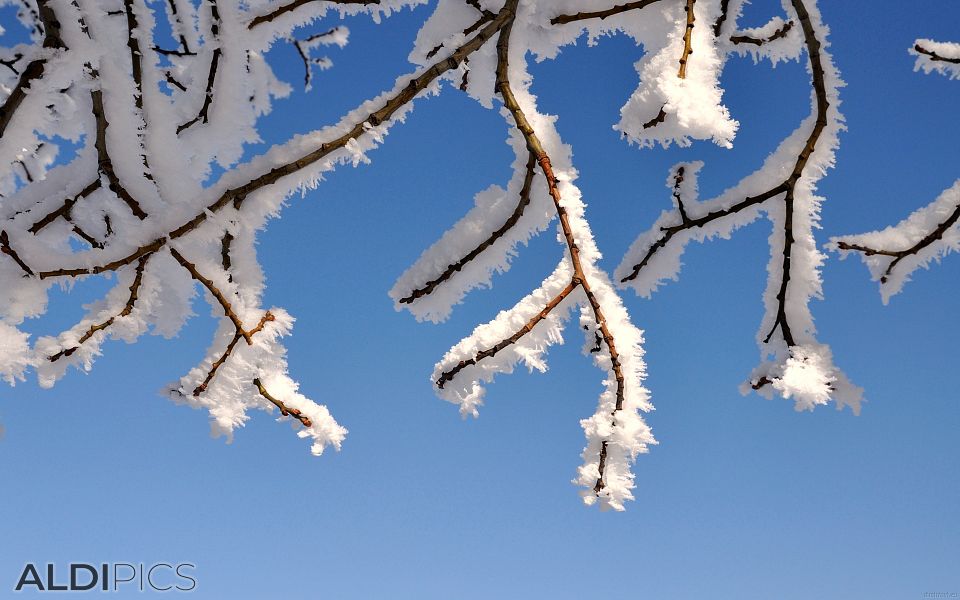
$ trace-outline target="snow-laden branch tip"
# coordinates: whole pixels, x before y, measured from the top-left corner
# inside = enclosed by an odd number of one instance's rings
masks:
[[[960,249],[960,178],[930,204],[915,211],[897,225],[873,232],[833,238],[829,246],[845,257],[851,253],[858,253],[868,268],[873,280],[879,281],[882,300],[886,304],[892,296],[900,292],[915,271],[921,267],[927,268],[932,262]],[[909,51],[917,56],[915,69],[928,73],[935,71],[954,79],[960,78],[960,43],[936,42],[920,38]]]

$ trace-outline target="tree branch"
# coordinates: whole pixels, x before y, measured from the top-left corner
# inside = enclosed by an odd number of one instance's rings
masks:
[[[371,5],[379,5],[381,0],[295,0],[287,4],[282,5],[270,12],[253,18],[248,24],[248,29],[252,29],[257,26],[264,23],[270,22],[282,15],[295,10],[300,7],[309,3],[322,1],[331,4],[352,5],[350,4]]]
[[[781,272],[781,286],[777,295],[778,309],[773,327],[763,342],[768,342],[779,327],[785,343],[789,346],[795,345],[786,313],[786,305],[791,269],[792,248],[795,242],[793,233],[794,201],[795,188],[827,124],[827,111],[829,107],[820,52],[821,44],[812,25],[803,0],[791,0],[793,6],[801,25],[812,71],[812,86],[814,90],[816,119],[813,127],[797,157],[790,175],[781,183],[756,196],[746,198],[742,201],[727,208],[711,212],[701,217],[690,219],[677,225],[662,228],[663,234],[647,251],[645,255],[620,282],[625,282],[635,279],[657,251],[666,246],[675,235],[683,231],[701,227],[711,222],[739,212],[749,207],[760,204],[782,194],[785,212],[783,258]]]
[[[410,304],[419,298],[430,294],[441,284],[452,277],[471,261],[477,257],[516,225],[530,201],[530,192],[534,175],[534,168],[536,164],[536,155],[531,152],[526,165],[526,174],[519,195],[519,201],[513,212],[500,228],[495,231],[475,248],[458,261],[449,265],[440,275],[410,293],[405,297],[397,301],[402,304]]]
[[[69,357],[97,332],[104,330],[111,326],[117,318],[121,318],[129,315],[134,309],[142,282],[143,273],[146,265],[151,255],[145,255],[140,258],[136,267],[134,279],[129,289],[130,293],[126,303],[124,307],[119,314],[110,317],[106,320],[100,323],[92,325],[79,339],[77,345],[60,351],[55,354],[48,357],[49,362],[54,362],[63,357]]]
[[[885,283],[895,267],[906,257],[915,255],[928,246],[941,239],[944,233],[960,220],[960,205],[958,205],[946,220],[940,223],[928,234],[913,245],[903,250],[890,250],[870,247],[865,245],[853,244],[842,241],[837,241],[837,248],[841,250],[849,250],[861,252],[868,256],[875,255],[889,256],[894,258],[888,265],[880,279],[880,283]]]
[[[291,415],[302,423],[301,424],[305,427],[313,426],[311,420],[305,416],[296,408],[288,407],[281,401],[272,396],[264,386],[259,378],[254,378],[253,383],[256,387],[260,395],[272,403],[279,408],[283,416],[287,416]]]
[[[914,50],[919,53],[928,56],[931,61],[945,62],[953,64],[960,64],[960,58],[945,57],[940,55],[934,51],[924,48],[919,44],[915,44]]]
[[[794,25],[794,21],[788,21],[767,38],[756,38],[745,35],[741,35],[731,36],[730,40],[734,45],[745,44],[750,44],[760,46],[777,40],[786,37]]]
[[[34,81],[38,80],[43,76],[49,55],[41,52],[39,56],[28,64],[21,74],[16,85],[0,107],[0,137],[4,134],[15,113],[26,97],[29,89]],[[48,4],[49,0],[36,0],[39,11],[38,18],[43,24],[43,33],[44,37],[42,48],[52,50],[65,50],[66,46],[61,36],[60,23],[54,11],[53,7]]]
[[[632,10],[636,10],[644,8],[649,5],[653,4],[660,0],[640,0],[615,6],[601,11],[579,12],[575,14],[567,14],[559,15],[551,19],[550,23],[554,25],[570,23],[576,21],[597,18],[602,20],[608,17]]]
[[[686,13],[686,24],[683,37],[684,43],[684,48],[679,63],[678,77],[685,80],[686,74],[686,68],[689,57],[693,52],[692,43],[692,34],[695,24],[695,18],[694,7],[696,0],[686,0],[686,5],[684,9]]]

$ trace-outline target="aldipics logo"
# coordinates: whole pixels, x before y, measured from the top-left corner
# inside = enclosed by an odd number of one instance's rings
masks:
[[[29,562],[25,565],[14,588],[14,592],[29,591],[111,591],[167,592],[171,591],[188,592],[196,589],[197,581],[194,576],[196,565],[189,563],[180,563],[174,564],[161,562],[150,565],[125,563],[103,563],[96,565],[85,563],[72,563],[59,567],[51,562],[40,566]]]

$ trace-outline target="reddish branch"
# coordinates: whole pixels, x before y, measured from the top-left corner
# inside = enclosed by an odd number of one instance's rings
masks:
[[[595,18],[604,19],[608,17],[632,10],[641,9],[660,0],[639,0],[615,6],[601,11],[581,12],[574,14],[567,14],[559,15],[551,19],[550,23],[554,25]]]
[[[283,402],[271,395],[266,389],[259,378],[253,378],[253,384],[257,387],[259,394],[279,408],[283,416],[292,416],[301,422],[304,427],[308,427],[312,426],[311,420],[302,414],[298,409],[286,406]]]
[[[210,369],[202,382],[193,390],[192,395],[196,397],[203,393],[207,388],[218,370],[227,360],[231,356],[234,349],[239,340],[243,338],[243,332],[240,330],[236,330],[234,336],[228,344],[224,352],[217,360],[213,362]],[[256,326],[248,332],[251,336],[259,332],[263,329],[267,322],[271,322],[276,319],[268,310]]]
[[[692,34],[695,24],[695,16],[694,7],[696,0],[686,0],[685,13],[686,11],[686,24],[683,37],[684,43],[684,48],[679,63],[678,77],[682,79],[686,78],[686,67],[689,57],[693,53],[692,44]]]
[[[257,26],[263,23],[270,22],[286,13],[293,11],[302,6],[314,2],[318,2],[322,1],[330,4],[353,5],[351,4],[370,5],[376,5],[380,4],[380,0],[295,0],[287,4],[282,5],[270,12],[256,17],[249,22],[248,29],[252,29]]]
[[[779,28],[767,38],[757,38],[746,35],[741,35],[731,36],[730,40],[734,45],[743,44],[750,44],[758,46],[786,37],[794,25],[792,20],[787,22]]]
[[[942,239],[943,234],[960,220],[960,205],[958,205],[950,215],[932,231],[913,245],[903,250],[888,250],[840,241],[836,245],[840,250],[857,251],[861,252],[868,256],[875,255],[881,255],[894,258],[888,265],[880,279],[881,283],[885,283],[895,267],[906,257],[916,255],[925,248],[938,240]]]
[[[103,322],[92,325],[79,339],[76,346],[62,350],[53,355],[48,357],[49,361],[54,362],[63,357],[69,357],[83,344],[99,331],[105,330],[113,324],[116,319],[128,316],[134,309],[142,283],[144,268],[151,255],[145,255],[139,259],[135,272],[135,277],[129,289],[130,293],[124,307],[119,314],[110,317]]]
[[[507,7],[501,10],[495,19],[482,28],[476,35],[454,51],[450,56],[433,64],[382,104],[380,108],[369,113],[340,137],[322,144],[317,149],[292,161],[278,165],[269,171],[241,185],[224,191],[221,196],[194,217],[172,230],[168,234],[138,248],[129,254],[108,263],[82,268],[63,268],[40,272],[39,277],[69,277],[113,271],[136,260],[141,256],[164,247],[169,241],[177,239],[195,230],[205,222],[211,213],[216,213],[230,205],[239,208],[250,193],[276,183],[283,178],[293,174],[343,148],[351,141],[365,134],[369,126],[375,126],[388,120],[436,80],[450,70],[455,69],[471,54],[484,45],[490,38],[501,30],[514,13],[509,2]]]
[[[931,61],[947,62],[954,64],[960,64],[960,58],[946,57],[940,55],[934,51],[924,48],[919,44],[915,44],[914,50],[919,53],[928,56]]]
[[[795,345],[791,329],[786,314],[786,302],[790,281],[792,250],[794,244],[793,225],[795,188],[827,124],[827,113],[829,106],[820,51],[821,43],[817,37],[803,0],[791,0],[801,25],[812,71],[812,83],[815,94],[816,116],[814,126],[798,156],[788,177],[781,183],[758,195],[749,197],[727,208],[717,210],[677,225],[661,227],[662,235],[647,251],[645,255],[621,281],[625,282],[635,279],[656,253],[665,246],[676,234],[699,227],[759,204],[782,194],[785,214],[783,256],[781,271],[781,285],[776,297],[778,305],[775,321],[771,330],[763,342],[768,343],[774,332],[779,328],[785,343],[789,346]]]
[[[440,275],[413,291],[407,296],[398,300],[402,304],[410,304],[419,298],[430,294],[441,284],[452,277],[471,261],[477,257],[515,226],[521,217],[530,200],[530,194],[537,158],[535,154],[531,152],[526,165],[526,172],[519,196],[519,201],[513,212],[503,225],[461,259],[449,265]]]
[[[179,252],[174,248],[169,249],[172,256],[191,274],[192,278],[201,283],[214,297],[224,310],[225,316],[231,320],[235,326],[239,334],[244,338],[248,345],[252,345],[252,339],[253,331],[248,331],[244,329],[242,321],[224,295],[214,283],[214,282],[200,273],[195,264],[191,263]]]
[[[49,0],[37,0],[39,12],[37,17],[43,25],[43,32],[44,38],[42,46],[47,52],[41,51],[38,58],[31,61],[21,73],[17,83],[0,108],[0,137],[4,134],[15,113],[26,97],[33,82],[38,80],[43,76],[46,64],[49,59],[49,50],[65,50],[66,46],[61,37],[60,23],[54,11],[53,7],[48,4]]]
[[[545,178],[558,215],[562,232],[574,272],[568,285],[522,328],[509,337],[442,373],[436,384],[441,388],[465,367],[491,356],[519,340],[528,333],[571,293],[578,288],[582,290],[590,305],[602,339],[609,352],[612,373],[617,383],[615,407],[612,416],[623,408],[625,379],[622,366],[613,335],[608,326],[600,304],[583,269],[579,248],[563,204],[556,177],[552,169],[550,158],[515,97],[510,84],[508,62],[510,35],[513,21],[512,17],[500,33],[497,46],[498,61],[496,75],[496,86],[506,107],[513,117],[516,127],[522,134],[529,150],[536,157]],[[607,451],[607,441],[602,441],[599,461],[599,476],[593,491],[598,494],[605,487],[604,476]],[[505,9],[514,10],[518,0],[507,1]]]

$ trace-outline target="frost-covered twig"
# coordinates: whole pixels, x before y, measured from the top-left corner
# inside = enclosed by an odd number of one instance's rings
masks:
[[[858,253],[868,268],[874,280],[879,280],[881,297],[884,303],[900,291],[916,269],[929,266],[930,262],[960,249],[960,178],[929,205],[917,210],[898,224],[882,230],[857,235],[832,238],[830,247],[845,257],[852,252]],[[960,78],[960,43],[935,42],[931,40],[919,39],[910,51],[917,57],[915,69],[926,72],[937,71],[952,78]]]
[[[836,109],[839,79],[824,49],[823,30],[818,12],[809,0],[790,0],[791,8],[799,22],[812,82],[813,115],[768,158],[763,167],[717,198],[695,203],[690,202],[696,192],[696,173],[703,163],[678,164],[668,183],[673,189],[677,213],[665,212],[650,231],[638,237],[616,272],[618,279],[648,297],[664,279],[676,278],[680,267],[680,255],[689,241],[724,236],[766,213],[776,227],[771,239],[770,278],[765,296],[766,312],[758,337],[763,364],[754,371],[744,388],[769,392],[771,387],[783,396],[794,399],[797,409],[811,409],[833,397],[839,407],[849,403],[858,412],[860,393],[833,364],[829,348],[817,342],[807,302],[821,291],[817,268],[824,258],[816,249],[812,234],[819,210],[819,200],[813,194],[814,184],[832,162],[841,117]],[[726,44],[721,38],[714,43],[726,53],[746,39],[756,40],[757,53],[768,52],[766,42],[787,37],[791,27],[781,25],[764,37],[734,34]],[[735,20],[743,3],[724,7]],[[710,65],[698,65],[695,59],[691,68],[717,68]],[[722,24],[727,16],[715,22]]]
[[[405,306],[421,319],[442,320],[467,291],[489,279],[492,270],[505,270],[511,249],[555,218],[559,221],[558,237],[565,247],[565,256],[541,287],[460,342],[436,365],[433,378],[442,397],[459,405],[462,415],[476,415],[484,393],[483,384],[499,372],[510,372],[520,360],[532,368],[546,369],[542,356],[548,345],[559,342],[562,323],[571,309],[580,306],[581,322],[590,343],[584,350],[607,374],[605,389],[594,416],[582,422],[588,441],[576,482],[585,488],[582,495],[588,504],[599,502],[603,508],[623,509],[624,501],[632,498],[633,477],[629,464],[655,440],[638,412],[652,408],[641,382],[644,370],[640,345],[642,334],[629,323],[624,309],[605,274],[595,264],[599,256],[575,186],[568,151],[561,145],[551,120],[538,113],[533,97],[526,91],[524,63],[524,47],[511,44],[512,39],[528,40],[530,8],[509,0],[502,10],[514,12],[498,36],[496,61],[483,66],[494,71],[495,87],[504,105],[504,115],[512,124],[511,142],[517,157],[509,190],[491,189],[496,198],[491,205],[478,194],[477,207],[420,258],[391,291],[398,307]]]

